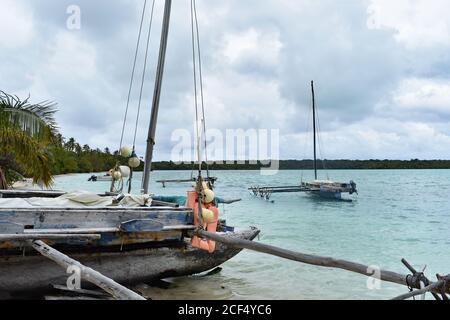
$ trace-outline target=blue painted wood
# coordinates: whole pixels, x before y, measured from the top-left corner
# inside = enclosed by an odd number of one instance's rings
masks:
[[[0,234],[20,234],[24,233],[24,226],[20,224],[15,223],[10,221],[0,221]]]
[[[6,210],[0,210],[0,221],[7,221],[20,224],[37,229],[79,228],[93,228],[118,227],[121,223],[132,220],[147,219],[159,221],[165,226],[182,225],[186,225],[193,224],[193,213],[189,210],[162,210],[158,211],[134,210],[94,210],[71,210],[65,211],[48,210],[41,208],[42,209],[16,210],[12,209]]]
[[[169,241],[181,241],[183,237],[183,231],[162,231],[162,226],[193,225],[193,210],[185,209],[174,210],[170,208],[154,209],[105,209],[97,209],[93,208],[87,209],[78,208],[60,209],[32,208],[28,209],[0,209],[0,220],[12,224],[23,225],[15,230],[23,232],[23,227],[37,229],[63,229],[86,228],[118,228],[123,223],[129,222],[124,228],[124,232],[101,232],[101,240],[90,240],[82,241],[76,240],[52,241],[49,245],[71,245],[91,247],[99,247]],[[0,242],[0,249],[24,246],[23,243]]]
[[[120,229],[124,232],[155,232],[162,231],[164,224],[160,221],[152,219],[136,219],[132,220],[121,223]]]

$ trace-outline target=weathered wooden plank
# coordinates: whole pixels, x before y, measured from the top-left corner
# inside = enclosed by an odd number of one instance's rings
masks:
[[[65,228],[63,229],[34,229],[24,230],[25,235],[26,234],[92,234],[111,233],[120,232],[120,228],[75,228],[71,229],[69,228]]]
[[[114,300],[110,298],[97,298],[85,296],[72,297],[68,296],[56,296],[47,295],[43,297],[45,298],[44,299],[48,301],[93,301],[110,300]]]
[[[55,262],[66,270],[72,266],[78,267],[81,272],[81,278],[103,289],[117,299],[124,300],[147,300],[131,290],[124,287],[113,280],[94,270],[81,264],[77,261],[67,256],[47,245],[41,241],[34,241],[32,244],[33,248],[46,257]]]
[[[152,200],[152,206],[155,207],[165,207],[178,208],[181,206],[177,203],[173,203],[161,201],[156,200]]]
[[[24,231],[24,226],[21,224],[16,223],[9,221],[0,221],[0,234],[14,234],[23,233]]]
[[[44,234],[79,234],[112,233],[116,233],[121,232],[121,228],[79,228],[69,229],[36,229],[24,230],[24,234],[37,234],[35,233]],[[160,231],[184,230],[194,230],[196,227],[193,225],[175,225],[171,226],[166,226],[162,227]]]
[[[95,296],[104,298],[109,297],[106,292],[101,292],[92,290],[80,289],[70,289],[65,286],[59,285],[53,285],[53,287],[54,289],[69,293],[73,293],[77,294]]]
[[[87,249],[103,248],[119,246],[124,247],[131,245],[145,244],[166,242],[169,243],[178,243],[182,241],[186,229],[176,227],[173,229],[169,227],[167,230],[162,230],[158,232],[132,232],[128,233],[120,232],[107,232],[101,233],[101,238],[97,239],[88,239],[69,233],[67,237],[59,237],[60,233],[56,233],[57,237],[48,236],[49,233],[44,233],[36,236],[36,233],[24,234],[32,238],[36,238],[45,239],[49,245],[54,246],[63,245],[67,247],[73,246],[78,247],[83,246]],[[0,241],[0,249],[10,249],[23,247],[23,240],[13,239],[7,241]]]
[[[120,226],[121,231],[126,232],[155,232],[162,231],[162,230],[164,226],[163,222],[157,220],[151,219],[133,219],[133,220],[122,222]]]
[[[44,240],[96,240],[101,239],[101,235],[97,234],[41,234],[38,233],[34,234],[0,234],[0,241],[18,241],[35,240],[39,239]]]
[[[175,225],[173,226],[167,226],[163,227],[162,231],[166,231],[183,230],[195,230],[197,227],[193,225]]]
[[[75,228],[110,228],[119,226],[123,222],[136,219],[151,219],[160,221],[164,225],[181,225],[193,223],[193,215],[192,211],[166,210],[139,210],[133,211],[129,210],[121,211],[97,210],[47,210],[43,209],[38,211],[9,209],[11,210],[0,209],[0,221],[8,221],[24,225],[28,229],[52,229]]]
[[[0,190],[1,199],[2,198],[29,198],[34,197],[51,198],[55,198],[61,196],[65,194],[65,192],[61,191],[57,191],[35,190],[23,190],[11,189],[9,190]]]

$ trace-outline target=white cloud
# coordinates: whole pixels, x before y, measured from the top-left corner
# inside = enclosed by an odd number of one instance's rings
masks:
[[[312,151],[304,152],[304,145],[310,108],[310,80],[314,79],[322,129],[323,155],[328,158],[449,158],[450,120],[449,112],[450,82],[444,78],[450,71],[448,24],[446,14],[447,1],[372,1],[348,0],[343,3],[333,0],[245,0],[218,1],[198,0],[207,121],[209,129],[281,129],[281,158],[311,157]],[[8,8],[0,13],[0,27],[4,37],[12,37],[5,27],[7,19],[19,19],[19,23],[7,23],[17,28],[11,44],[23,46],[1,51],[0,89],[23,96],[30,94],[32,101],[55,100],[61,105],[57,117],[63,134],[96,147],[116,147],[119,139],[142,3],[134,1],[131,9],[125,0],[117,2],[78,0],[83,13],[82,30],[70,33],[65,27],[66,4],[49,0],[27,4],[32,10],[26,8],[23,1],[4,0]],[[172,131],[179,128],[191,129],[194,118],[189,3],[173,4],[173,13],[157,134],[156,159],[168,159],[172,145],[170,139]],[[158,2],[149,65],[137,142],[139,153],[143,153],[151,103],[163,2]],[[132,139],[139,85],[134,88],[126,135],[127,144]],[[377,31],[367,28],[369,2],[379,9]],[[142,54],[136,71],[139,78],[142,65]]]
[[[329,159],[396,159],[407,160],[415,158],[426,159],[448,159],[450,155],[450,136],[431,125],[419,122],[397,120],[392,118],[372,117],[363,121],[335,130],[320,133],[321,142],[318,156]],[[292,150],[284,150],[283,158],[312,158],[312,139],[310,133],[284,136],[283,143],[288,143],[297,147]]]
[[[6,49],[19,48],[26,45],[33,37],[33,16],[30,9],[21,2],[12,0],[2,0],[2,8],[0,11],[0,33],[1,35],[0,48],[8,48]]]
[[[441,112],[450,114],[450,80],[412,78],[403,80],[394,95],[394,104],[405,110],[411,109],[429,112]]]
[[[96,58],[97,60],[96,50],[94,46],[80,37],[77,33],[68,31],[60,31],[55,37],[54,41],[48,48],[50,55],[47,64],[48,71],[53,73],[72,78],[75,77],[85,79],[93,77],[97,75],[98,71],[96,68]]]
[[[380,29],[391,29],[395,31],[395,36],[396,40],[413,49],[418,47],[441,46],[450,46],[450,21],[449,17],[450,3],[448,0],[372,0],[368,9],[369,17],[368,24],[369,28]]]
[[[266,33],[259,31],[254,28],[251,28],[243,32],[231,34],[225,34],[223,38],[223,54],[227,59],[230,64],[237,64],[250,61],[256,62],[261,65],[272,66],[276,66],[279,61],[279,55],[282,48],[282,44],[279,39],[279,34],[274,32],[270,33]]]

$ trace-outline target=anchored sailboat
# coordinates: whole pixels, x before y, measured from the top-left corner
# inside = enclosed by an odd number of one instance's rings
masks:
[[[248,189],[256,196],[260,196],[268,200],[269,200],[273,193],[291,193],[302,192],[317,195],[323,198],[332,199],[343,200],[342,194],[347,193],[351,195],[357,193],[356,184],[353,180],[348,183],[335,182],[328,180],[318,180],[317,140],[317,130],[316,103],[314,86],[314,82],[311,81],[312,100],[313,142],[313,150],[314,156],[313,165],[315,181],[309,182],[304,182],[302,181],[300,185],[294,186],[267,187],[253,186]]]

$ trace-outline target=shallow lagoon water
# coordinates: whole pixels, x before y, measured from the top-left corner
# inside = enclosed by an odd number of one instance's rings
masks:
[[[364,170],[346,171],[328,171],[331,179],[347,182],[353,180],[357,183],[359,194],[352,203],[323,200],[303,194],[281,194],[272,196],[273,203],[255,197],[246,190],[250,185],[290,185],[299,183],[302,175],[305,181],[312,179],[312,171],[281,171],[275,176],[262,176],[259,171],[216,171],[212,174],[219,178],[216,187],[216,195],[228,198],[242,198],[242,202],[220,208],[222,217],[227,219],[228,225],[241,226],[256,226],[261,230],[260,241],[296,251],[350,260],[406,274],[407,271],[400,261],[404,257],[420,270],[427,265],[426,273],[431,279],[436,273],[449,274],[450,259],[450,170]],[[195,276],[172,279],[169,289],[146,287],[144,291],[148,297],[155,299],[387,299],[406,292],[404,287],[383,283],[379,289],[368,290],[366,277],[347,272],[304,265],[257,253],[245,251],[223,265],[221,273],[206,277]],[[57,176],[54,188],[67,191],[84,190],[103,192],[110,188],[108,182],[88,182],[89,174]],[[189,189],[189,184],[171,184],[164,188],[159,184],[151,182],[151,193],[167,195],[182,195]],[[189,178],[192,173],[187,171],[153,172],[151,180]],[[134,183],[134,190],[139,192],[141,173],[136,173]]]

